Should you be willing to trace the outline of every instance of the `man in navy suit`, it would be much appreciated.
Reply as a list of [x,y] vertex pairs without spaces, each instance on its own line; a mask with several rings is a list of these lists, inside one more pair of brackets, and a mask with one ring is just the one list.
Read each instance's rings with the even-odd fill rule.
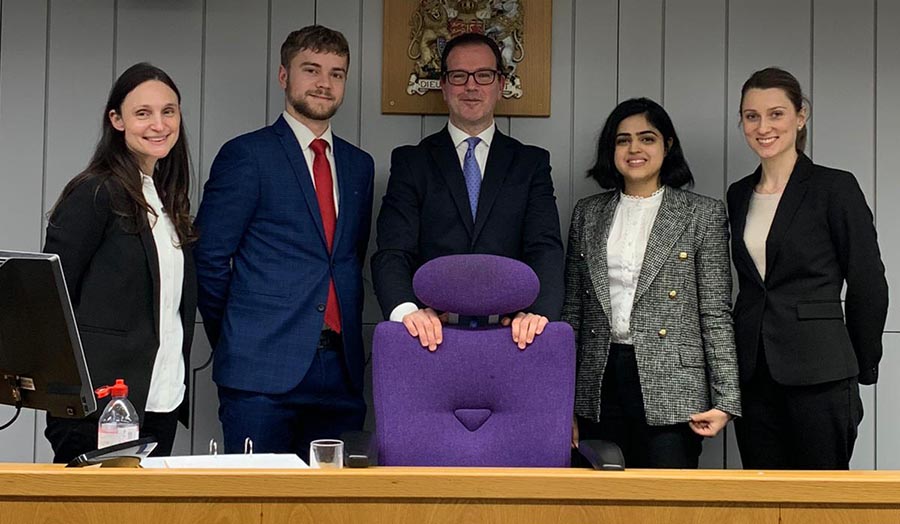
[[522,144],[496,130],[493,112],[506,82],[498,44],[483,34],[467,33],[450,40],[442,52],[441,90],[449,111],[449,123],[443,130],[422,140],[417,146],[402,146],[393,151],[390,177],[377,222],[377,251],[371,260],[375,291],[386,319],[403,322],[411,336],[418,337],[422,346],[434,351],[442,341],[442,315],[418,303],[412,288],[412,276],[421,264],[439,256],[467,253],[496,254],[524,261],[538,274],[541,288],[539,296],[527,311],[511,312],[503,322],[512,326],[511,336],[522,350],[540,333],[549,320],[558,320],[563,302],[563,250],[547,150]]
[[362,394],[364,358],[361,330],[363,291],[361,272],[370,232],[374,166],[371,156],[333,134],[329,122],[342,102],[349,64],[349,47],[342,33],[320,26],[310,26],[291,33],[282,45],[278,80],[285,93],[285,110],[273,125],[232,139],[221,148],[212,166],[196,222],[202,237],[195,250],[200,288],[199,307],[214,353],[213,377],[218,389],[226,453],[241,452],[249,436],[256,452],[290,452],[306,457],[311,439],[339,437],[340,432],[362,428],[366,408]]

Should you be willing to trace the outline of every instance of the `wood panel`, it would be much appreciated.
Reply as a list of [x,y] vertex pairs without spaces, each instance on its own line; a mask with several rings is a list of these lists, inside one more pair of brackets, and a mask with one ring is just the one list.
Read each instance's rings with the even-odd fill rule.
[[900,446],[896,443],[900,442],[900,412],[898,412],[897,401],[900,397],[900,333],[885,333],[883,338],[884,350],[884,356],[880,368],[880,378],[877,388],[877,401],[874,409],[867,411],[865,416],[877,420],[876,432],[877,452],[875,466],[880,469],[893,470],[900,470]]
[[205,183],[212,162],[219,149],[227,140],[267,125],[267,111],[266,102],[268,63],[268,2],[264,0],[219,0],[206,3],[202,97],[202,130],[200,156],[200,180]]
[[788,507],[782,509],[780,524],[896,524],[900,519],[900,514],[896,508],[880,508],[876,507],[862,508],[833,507],[825,508],[800,508]]
[[664,95],[665,105],[679,134],[684,152],[695,178],[694,191],[723,200],[725,193],[724,159],[725,155],[726,87],[725,82],[727,13],[726,4],[718,0],[688,0],[667,3],[665,20]]
[[664,36],[666,4],[665,0],[647,0],[642,2],[619,1],[618,34],[618,100],[622,101],[633,97],[648,97],[664,105],[663,94]]
[[283,111],[285,107],[284,93],[279,84],[277,78],[280,62],[280,47],[290,32],[312,24],[316,23],[316,0],[269,0],[269,62],[266,79],[268,85],[267,92],[267,123],[273,123]]
[[2,464],[0,468],[0,501],[26,499],[82,500],[86,497],[104,500],[107,493],[115,493],[126,500],[175,501],[206,499],[304,503],[343,500],[361,502],[414,499],[426,503],[463,499],[494,503],[530,504],[551,502],[581,504],[645,504],[706,506],[710,504],[743,505],[857,506],[862,505],[890,506],[900,510],[900,471],[746,471],[724,470],[630,470],[622,472],[608,472],[569,468],[384,468],[325,470],[209,470],[67,469],[56,465]]
[[100,134],[100,124],[105,115],[105,104],[113,79],[114,19],[113,0],[58,1],[50,2],[49,12],[48,61],[46,148],[44,210],[50,210],[67,182],[86,167]]
[[570,205],[559,209],[563,221],[569,221],[575,204],[580,199],[601,191],[596,181],[587,177],[587,172],[595,163],[599,134],[608,115],[616,105],[617,99],[617,46],[618,30],[616,23],[619,2],[612,0],[578,0],[574,6],[573,93],[572,124],[573,148],[571,175],[569,182],[571,189]]
[[[360,66],[358,70],[362,77],[360,118],[364,124],[361,130],[360,147],[371,154],[375,161],[375,177],[372,233],[370,237],[369,254],[374,251],[375,241],[375,222],[386,187],[390,168],[390,156],[393,148],[405,144],[413,144],[420,141],[422,128],[420,116],[398,115],[385,115],[381,114],[382,20],[382,3],[378,1],[363,2],[362,25],[362,48],[360,54]],[[368,264],[364,272],[365,299],[363,317],[364,322],[372,324],[384,320],[373,291]]]
[[774,508],[755,508],[727,506],[694,507],[655,505],[580,505],[549,502],[542,504],[490,503],[468,500],[460,500],[447,503],[419,503],[415,501],[393,501],[389,503],[346,503],[264,504],[262,524],[286,523],[297,524],[331,524],[364,522],[368,524],[474,524],[581,524],[641,522],[676,524],[698,524],[710,522],[727,522],[731,524],[778,524],[778,510]]
[[[191,201],[195,210],[198,203],[199,192],[197,175],[198,171],[201,103],[201,70],[196,66],[202,62],[203,33],[197,29],[202,27],[203,13],[203,0],[158,0],[152,3],[140,0],[118,0],[116,10],[115,70],[117,75],[137,62],[149,62],[165,71],[172,79],[180,91],[182,118],[190,148],[193,178],[191,182]],[[160,27],[166,27],[167,38],[159,38]]]
[[768,66],[779,66],[788,70],[797,77],[804,89],[811,91],[811,0],[798,0],[791,2],[783,2],[779,0],[733,0],[728,3],[728,38],[726,127],[728,131],[727,150],[727,177],[729,183],[736,181],[753,171],[760,161],[749,148],[739,127],[740,91],[742,85],[753,72]]
[[[874,0],[860,1],[850,4],[836,0],[816,0],[813,11],[812,88],[813,104],[810,123],[811,143],[809,148],[816,163],[850,171],[854,173],[871,206],[874,202],[874,133],[875,123],[874,108]],[[860,387],[864,410],[867,414],[861,423],[851,463],[852,468],[874,468],[876,451],[874,405],[874,387]],[[843,35],[839,40],[833,37],[837,34]]]
[[557,36],[553,41],[550,75],[553,92],[551,99],[551,114],[549,118],[513,118],[510,123],[510,135],[527,144],[534,144],[549,150],[552,176],[563,235],[567,233],[570,217],[565,210],[571,208],[571,200],[572,134],[571,117],[573,94],[573,84],[572,39],[565,36],[572,33],[574,0],[555,0],[553,4],[552,33]]
[[854,172],[870,204],[874,204],[874,131],[875,127],[874,72],[874,0],[861,0],[849,3],[838,0],[815,0],[813,14],[812,81],[804,86],[812,93],[813,106],[809,125],[811,129],[811,150],[816,163]]
[[205,523],[228,524],[249,524],[261,522],[261,504],[254,503],[187,502],[183,503],[169,502],[154,502],[144,503],[105,501],[101,503],[95,502],[56,502],[40,501],[16,502],[2,501],[0,505],[0,524],[40,524],[61,523],[98,524],[122,523],[135,524],[192,524]]
[[347,40],[350,50],[351,63],[348,73],[344,99],[341,107],[332,120],[334,132],[343,138],[356,145],[360,144],[360,135],[361,127],[360,116],[362,73],[360,66],[362,29],[362,0],[318,0],[316,11],[316,23],[330,27],[341,32]]
[[[0,108],[0,160],[3,172],[3,191],[0,191],[0,224],[5,224],[0,231],[0,245],[5,249],[35,251],[40,249],[42,229],[42,193],[43,187],[46,59],[47,17],[48,3],[31,0],[8,0],[0,3]],[[0,419],[5,419],[5,411],[0,413]]]
[[[0,111],[0,162],[2,172],[0,201],[0,249],[36,251],[41,248],[42,229],[44,148],[47,3],[30,0],[7,0],[0,3]],[[20,415],[16,423],[0,434],[0,460],[29,462],[33,460],[35,433],[35,411],[26,409]],[[5,423],[16,413],[12,407],[1,406],[0,411],[0,425]]]
[[[875,205],[876,222],[880,233],[880,244],[890,286],[890,303],[894,306],[889,309],[886,330],[900,332],[900,255],[900,244],[897,232],[894,228],[900,221],[900,207],[896,204],[900,195],[900,177],[897,172],[900,161],[900,52],[900,32],[895,29],[900,26],[900,2],[881,1],[876,4],[876,61],[875,66],[877,73],[875,93],[876,112],[875,149],[876,154]],[[889,369],[883,369],[883,376],[890,382],[900,382],[900,365]],[[890,419],[891,426],[900,430],[900,416],[895,409]],[[900,467],[900,453],[895,463]]]

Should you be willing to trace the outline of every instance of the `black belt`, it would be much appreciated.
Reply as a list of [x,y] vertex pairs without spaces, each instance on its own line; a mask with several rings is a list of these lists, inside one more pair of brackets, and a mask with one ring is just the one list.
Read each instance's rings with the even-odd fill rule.
[[341,334],[329,329],[322,329],[318,343],[317,349],[339,351],[343,349]]

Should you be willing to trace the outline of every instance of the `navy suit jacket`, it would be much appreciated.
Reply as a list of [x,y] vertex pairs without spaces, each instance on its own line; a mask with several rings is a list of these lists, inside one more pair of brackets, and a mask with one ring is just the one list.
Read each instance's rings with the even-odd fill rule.
[[377,222],[377,251],[372,258],[373,281],[378,299],[386,319],[397,305],[407,302],[418,303],[412,288],[412,277],[419,266],[431,259],[446,255],[471,253],[500,255],[524,261],[535,271],[540,281],[540,293],[528,311],[546,316],[551,320],[559,320],[564,296],[563,271],[564,262],[558,214],[550,172],[549,153],[543,149],[527,145],[496,131],[489,151],[478,201],[477,216],[472,220],[466,185],[457,153],[446,127],[442,131],[427,137],[416,146],[403,146],[393,150],[390,177]]
[[329,280],[333,277],[340,308],[345,359],[353,385],[361,391],[365,361],[361,333],[363,288],[361,272],[370,232],[374,166],[371,156],[334,135],[334,155],[339,198],[338,214],[332,253],[328,253],[314,185],[297,138],[282,116],[272,125],[230,140],[221,148],[212,166],[196,221],[201,237],[195,252],[200,290],[198,304],[214,353],[213,380],[220,386],[275,395],[292,390],[304,377],[314,357],[323,326]]

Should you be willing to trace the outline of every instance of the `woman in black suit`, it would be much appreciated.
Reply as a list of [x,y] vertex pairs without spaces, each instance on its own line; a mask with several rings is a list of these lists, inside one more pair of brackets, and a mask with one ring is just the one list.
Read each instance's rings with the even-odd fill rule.
[[[728,196],[732,234],[732,251],[740,288],[734,311],[736,339],[742,387],[743,417],[736,422],[737,436],[744,468],[752,469],[847,469],[863,413],[857,384],[875,384],[882,351],[882,337],[887,311],[887,287],[871,212],[852,173],[815,165],[804,153],[808,107],[796,78],[782,69],[768,68],[754,73],[743,85],[740,112],[742,128],[748,145],[760,157],[760,165],[753,173],[730,186]],[[841,307],[841,290],[846,282],[845,307]]]
[[[129,398],[140,414],[141,436],[154,436],[159,443],[154,454],[166,455],[171,452],[178,419],[187,425],[188,369],[196,306],[196,282],[191,246],[196,239],[190,218],[188,149],[181,116],[179,91],[166,72],[142,62],[126,70],[112,86],[102,121],[102,134],[88,167],[67,184],[51,212],[43,251],[60,255],[93,385],[101,386],[122,377],[129,386]],[[47,416],[46,436],[54,449],[56,462],[67,462],[80,454],[97,448],[98,413],[105,407],[102,403],[97,413],[78,421]]]

